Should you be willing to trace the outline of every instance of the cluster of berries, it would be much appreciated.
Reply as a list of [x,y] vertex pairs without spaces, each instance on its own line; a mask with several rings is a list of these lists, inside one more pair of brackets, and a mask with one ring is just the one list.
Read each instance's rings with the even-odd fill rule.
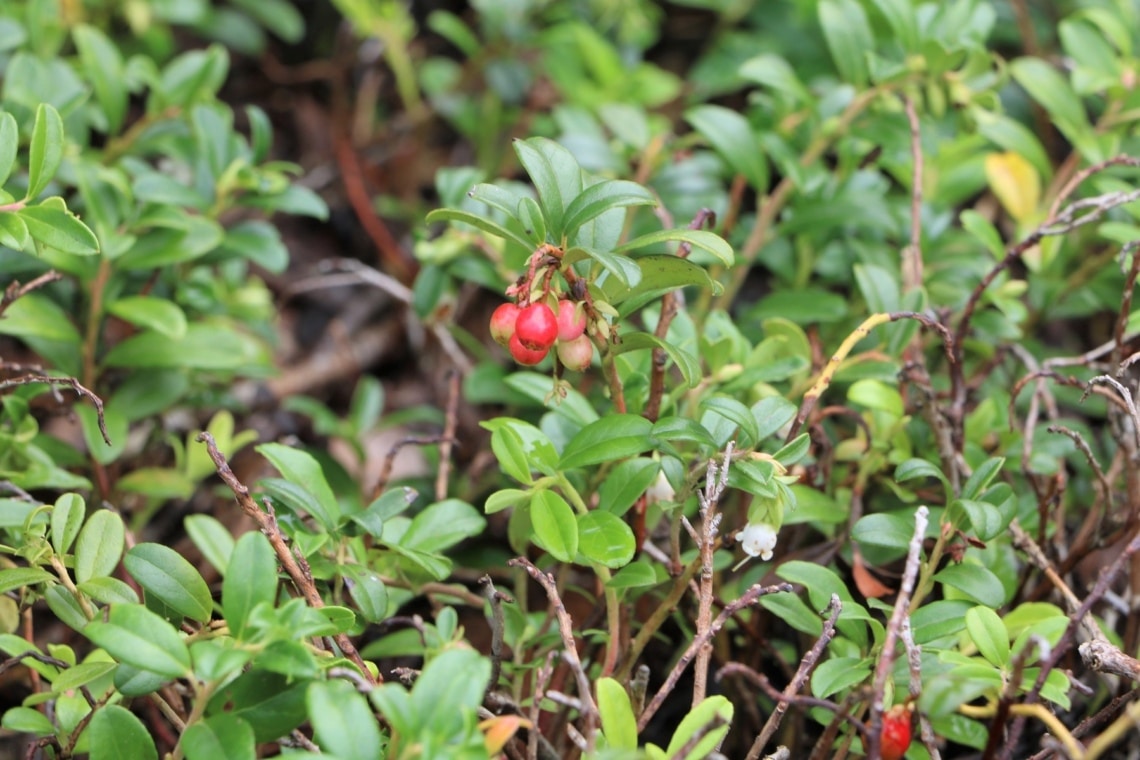
[[537,302],[521,307],[509,302],[498,307],[492,315],[490,322],[490,332],[495,341],[508,348],[513,358],[520,364],[529,366],[537,364],[546,357],[551,347],[555,345],[559,361],[568,369],[581,372],[590,365],[594,345],[585,333],[586,316],[582,305],[563,298],[557,302],[557,314],[544,302]]

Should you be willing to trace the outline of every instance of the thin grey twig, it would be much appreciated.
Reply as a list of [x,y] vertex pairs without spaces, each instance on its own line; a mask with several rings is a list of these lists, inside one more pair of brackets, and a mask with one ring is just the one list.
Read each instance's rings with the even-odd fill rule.
[[842,610],[842,602],[837,594],[832,594],[829,604],[824,612],[829,614],[819,638],[802,660],[796,672],[783,691],[784,698],[780,699],[759,734],[754,741],[745,760],[757,760],[764,748],[774,735],[787,711],[790,698],[797,694],[811,673],[823,652],[834,636],[836,623]]
[[888,623],[879,659],[876,666],[873,682],[868,737],[868,757],[879,756],[886,683],[889,677],[896,654],[895,650],[903,620],[908,614],[910,598],[918,576],[922,550],[928,519],[928,509],[921,505],[915,512],[915,528],[910,542],[903,576],[898,595]]
[[595,727],[599,716],[592,696],[590,683],[578,654],[573,632],[573,622],[562,601],[553,577],[539,569],[524,556],[508,560],[508,565],[523,568],[544,589],[557,617],[559,630],[563,643],[563,657],[576,678],[582,709],[582,717],[585,728],[583,733],[586,738],[588,750],[592,751],[596,737]]
[[489,694],[497,688],[502,665],[502,647],[504,639],[505,620],[502,606],[504,602],[514,602],[510,597],[496,590],[490,576],[485,574],[478,580],[483,586],[484,595],[489,602],[491,610],[490,626],[492,635],[490,649],[492,668],[491,676],[485,694]]
[[709,628],[697,635],[683,654],[660,688],[638,718],[638,732],[642,731],[660,708],[667,696],[671,693],[680,677],[699,649],[707,643],[724,625],[730,617],[740,610],[754,603],[762,596],[775,593],[793,591],[790,583],[782,583],[770,586],[755,584],[736,600],[725,605],[721,612],[712,623]]
[[[714,556],[719,534],[721,515],[716,511],[719,501],[727,487],[734,443],[730,440],[725,449],[721,466],[718,470],[715,460],[710,459],[707,466],[705,488],[697,494],[700,505],[701,527],[699,532],[693,530],[691,525],[683,518],[685,526],[698,544],[701,560],[700,591],[698,601],[697,634],[699,638],[711,625],[714,590]],[[692,706],[696,706],[704,699],[707,689],[708,670],[712,652],[711,637],[707,637],[703,646],[698,650],[694,667],[694,684]]]

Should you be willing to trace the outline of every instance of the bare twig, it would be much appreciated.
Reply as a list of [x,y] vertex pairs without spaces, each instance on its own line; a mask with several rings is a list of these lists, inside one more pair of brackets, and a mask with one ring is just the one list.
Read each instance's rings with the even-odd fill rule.
[[29,374],[0,381],[0,391],[19,386],[34,384],[61,385],[70,387],[78,394],[90,400],[96,410],[98,427],[105,444],[111,445],[105,422],[103,402],[97,395],[84,386],[76,378],[64,376],[59,377],[40,374]]
[[683,654],[660,688],[638,718],[638,731],[642,731],[659,709],[667,696],[671,693],[680,677],[699,650],[703,646],[722,628],[728,619],[738,611],[756,602],[761,596],[782,592],[790,592],[792,588],[791,584],[784,583],[770,586],[753,585],[741,597],[726,605],[708,629],[697,635]]
[[[1088,384],[1089,388],[1095,385],[1109,385],[1120,395],[1130,415],[1133,425],[1133,433],[1139,446],[1140,444],[1140,415],[1130,390],[1113,377],[1106,375],[1100,375],[1089,379]],[[1082,401],[1090,392],[1087,387],[1085,393],[1082,397]]]
[[795,694],[791,695],[778,691],[769,681],[767,677],[740,663],[729,662],[717,672],[717,680],[723,679],[726,675],[743,675],[751,682],[760,688],[770,698],[778,702],[786,701],[792,705],[809,708],[822,708],[830,711],[840,718],[848,723],[859,733],[866,736],[868,728],[864,723],[848,713],[841,705],[826,699]]
[[832,594],[829,604],[825,612],[829,614],[819,638],[802,660],[795,674],[786,687],[781,698],[753,743],[745,760],[757,760],[764,748],[774,735],[787,711],[791,698],[797,694],[811,673],[826,647],[834,636],[836,623],[842,610],[842,602],[837,594]]
[[923,263],[921,245],[921,210],[923,195],[923,158],[919,120],[913,100],[909,97],[903,97],[904,107],[910,130],[912,164],[913,166],[911,200],[911,227],[909,244],[902,250],[902,268],[903,290],[907,292],[921,288],[923,280]]
[[447,496],[452,451],[456,440],[456,432],[458,424],[458,407],[461,394],[461,374],[453,369],[449,372],[448,393],[448,400],[445,418],[445,423],[439,450],[439,466],[435,486],[435,497],[437,501],[443,501]]
[[903,576],[898,595],[887,626],[884,640],[874,674],[869,720],[868,745],[868,757],[875,757],[879,755],[886,684],[896,655],[895,651],[903,621],[908,614],[910,596],[918,576],[922,555],[922,548],[928,521],[928,509],[921,505],[915,512],[915,528],[910,542]]
[[505,620],[502,606],[504,602],[514,602],[511,598],[495,589],[492,579],[489,575],[485,575],[480,578],[480,582],[484,587],[483,592],[490,604],[491,612],[490,625],[492,634],[490,652],[492,667],[491,677],[485,693],[489,694],[497,688],[502,664],[502,647],[504,638]]
[[54,270],[50,270],[22,286],[18,281],[14,281],[6,287],[0,300],[0,316],[17,300],[31,291],[38,289],[52,282],[62,279],[62,275]]
[[[324,601],[315,586],[309,566],[303,555],[290,550],[273,514],[269,511],[260,509],[250,494],[248,488],[236,477],[225,458],[218,448],[213,436],[207,432],[200,432],[195,440],[206,444],[209,455],[219,476],[234,494],[242,511],[254,521],[269,540],[280,563],[308,604],[315,609],[324,608]],[[334,636],[336,644],[350,661],[358,667],[364,677],[375,682],[383,681],[378,675],[375,679],[346,633],[339,633]]]
[[523,568],[544,589],[555,612],[564,648],[562,655],[576,678],[579,692],[578,696],[582,704],[582,717],[585,728],[584,733],[588,747],[591,751],[597,738],[595,729],[599,715],[592,696],[590,683],[578,654],[573,632],[573,622],[562,601],[554,578],[539,569],[525,557],[519,557],[507,561],[510,566]]
[[[700,505],[701,526],[699,532],[694,530],[683,515],[683,523],[698,546],[701,559],[700,593],[698,599],[697,638],[704,637],[712,621],[712,605],[714,593],[714,555],[718,539],[721,516],[717,511],[719,501],[727,487],[734,444],[728,441],[719,471],[714,459],[710,459],[707,466],[705,488],[697,494]],[[694,669],[694,683],[692,704],[695,708],[705,698],[709,664],[712,652],[711,636],[706,636],[704,645],[698,649]]]
[[[916,702],[921,695],[922,688],[921,665],[921,648],[914,640],[910,617],[906,616],[900,629],[900,637],[904,644],[907,654],[909,677],[909,695],[912,702]],[[919,723],[921,740],[926,748],[931,760],[941,760],[940,752],[937,746],[938,742],[928,717],[920,711],[916,711]]]

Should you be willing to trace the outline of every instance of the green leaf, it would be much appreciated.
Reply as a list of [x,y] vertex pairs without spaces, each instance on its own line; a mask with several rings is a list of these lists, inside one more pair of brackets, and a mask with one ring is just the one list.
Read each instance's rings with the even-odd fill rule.
[[400,543],[406,547],[425,552],[440,552],[450,548],[464,539],[480,534],[486,526],[486,520],[474,507],[458,499],[447,499],[430,505],[413,518],[411,524],[400,539]]
[[107,307],[110,313],[135,325],[153,330],[175,340],[181,339],[186,334],[187,322],[184,312],[178,305],[168,299],[148,296],[127,296],[114,301]]
[[[624,288],[627,293],[640,283],[641,271],[636,262],[625,256],[617,253],[580,246],[575,246],[566,251],[562,261],[567,264],[572,264],[587,258],[594,260],[617,281],[612,287],[620,291]],[[609,283],[608,278],[602,285]]]
[[649,458],[633,458],[618,464],[601,483],[598,490],[598,508],[620,517],[625,514],[634,503],[656,480],[660,471],[660,462]]
[[798,101],[808,101],[812,96],[796,75],[795,71],[785,58],[768,52],[749,59],[742,64],[738,72],[741,78],[757,83],[786,94]]
[[748,408],[737,399],[721,395],[707,396],[701,401],[700,408],[705,411],[709,411],[723,418],[739,429],[742,436],[740,443],[741,447],[751,448],[759,443],[759,429],[755,419]]
[[184,528],[198,549],[212,566],[221,574],[225,574],[235,543],[230,530],[212,516],[204,514],[195,514],[186,517],[184,521]]
[[687,111],[684,116],[691,126],[704,137],[734,173],[742,175],[755,192],[762,194],[768,190],[768,169],[763,150],[747,119],[737,111],[716,105],[701,105]]
[[108,622],[92,621],[83,630],[84,635],[121,662],[172,679],[188,676],[190,672],[190,656],[184,640],[178,632],[170,623],[141,605],[112,605]]
[[506,227],[483,216],[475,213],[457,209],[446,208],[433,210],[426,217],[426,223],[447,222],[457,222],[469,225],[489,234],[514,242],[523,248],[528,250],[534,248],[534,244],[530,241]]
[[491,448],[503,472],[523,484],[530,484],[533,480],[531,473],[532,468],[527,456],[521,436],[511,426],[499,426],[492,432],[491,441]]
[[278,469],[287,481],[297,486],[313,496],[319,505],[322,513],[313,516],[326,522],[326,529],[332,531],[336,529],[340,516],[340,508],[335,496],[318,461],[311,455],[303,451],[279,444],[267,443],[256,447],[256,450]]
[[905,412],[905,408],[901,395],[898,390],[874,379],[861,379],[852,384],[848,391],[848,400],[867,408],[883,411],[896,418],[901,418]]
[[38,567],[13,567],[0,570],[0,594],[4,594],[15,590],[45,582],[57,581],[58,577]]
[[889,25],[893,35],[907,52],[912,52],[918,47],[919,41],[918,21],[916,17],[915,6],[908,0],[872,0],[873,5],[877,8]]
[[[726,698],[718,695],[706,698],[689,712],[676,729],[666,751],[666,757],[678,760],[700,760],[709,756],[725,737],[731,724],[734,710],[732,703]],[[685,755],[680,752],[699,731],[707,731],[701,739]],[[706,730],[717,716],[723,721],[720,727],[710,731]]]
[[1074,143],[1081,143],[1083,138],[1091,138],[1091,129],[1082,103],[1067,80],[1061,76],[1053,66],[1043,60],[1035,58],[1023,57],[1010,63],[1010,70],[1015,80],[1045,109],[1061,131]]
[[107,119],[106,134],[113,135],[119,132],[127,110],[129,93],[127,89],[123,60],[118,48],[98,28],[85,24],[79,24],[72,29],[73,38],[82,63],[84,72],[90,79],[97,99]]
[[129,338],[114,346],[103,358],[106,366],[119,367],[159,369],[174,368],[223,371],[237,369],[248,365],[253,361],[247,340],[241,333],[232,327],[196,322],[188,325],[184,336],[178,341],[151,329]]
[[182,736],[180,745],[188,760],[256,760],[255,736],[252,727],[244,720],[229,714],[219,714],[189,725]]
[[971,639],[982,656],[995,667],[1004,668],[1010,664],[1011,649],[1007,631],[1000,617],[991,608],[979,606],[971,609],[965,614],[965,625]]
[[643,561],[635,561],[618,570],[606,585],[610,588],[619,589],[646,587],[657,585],[658,578],[652,567]]
[[603,731],[607,746],[619,750],[634,750],[638,748],[636,719],[633,713],[630,701],[625,689],[619,682],[612,678],[604,677],[597,682],[597,702]]
[[905,512],[879,513],[864,516],[857,521],[852,529],[852,538],[862,544],[886,547],[905,551],[914,532],[914,521],[913,512]]
[[566,234],[565,218],[568,205],[582,192],[582,171],[577,161],[569,151],[554,141],[539,136],[525,140],[516,140],[514,144],[515,152],[534,184],[546,220],[549,233],[555,241],[561,241]]
[[966,499],[961,499],[952,502],[951,509],[958,508],[964,511],[968,517],[972,528],[977,538],[983,541],[988,541],[994,538],[1004,530],[1006,524],[998,507],[985,501]]
[[760,605],[789,626],[796,630],[811,636],[819,636],[824,628],[819,615],[797,596],[792,594],[772,594],[763,596],[759,601]]
[[39,736],[50,736],[56,733],[56,729],[53,723],[42,713],[31,707],[16,706],[6,710],[0,723],[4,728],[12,731]]
[[62,160],[64,144],[64,129],[62,119],[54,107],[42,102],[37,108],[29,151],[28,176],[28,188],[25,199],[32,200],[42,192],[54,176]]
[[270,742],[287,734],[306,719],[305,704],[306,683],[292,683],[278,674],[258,669],[253,669],[244,673],[215,694],[209,705],[209,714],[230,714],[245,721],[252,727],[257,743]]
[[645,332],[630,332],[621,334],[619,343],[612,345],[610,350],[615,356],[631,351],[661,348],[674,363],[681,374],[688,388],[694,388],[702,379],[700,362],[690,352],[671,342],[663,340],[652,334]]
[[123,559],[124,566],[131,575],[148,594],[183,616],[199,622],[210,621],[212,610],[212,600],[209,587],[195,568],[177,552],[166,546],[154,543],[140,543],[130,549]]
[[613,253],[623,253],[667,242],[681,242],[688,243],[694,248],[708,252],[726,267],[734,265],[735,255],[730,245],[725,240],[715,233],[704,230],[677,229],[661,230],[643,235],[615,248]]
[[561,495],[548,490],[540,490],[532,497],[530,513],[536,542],[558,560],[564,562],[573,562],[579,547],[578,527],[573,510]]
[[771,396],[758,402],[752,406],[751,412],[756,424],[757,441],[762,441],[775,434],[795,417],[799,407],[780,396]]
[[140,599],[134,588],[128,584],[116,578],[109,576],[98,576],[76,585],[80,592],[103,604],[114,604],[119,603],[138,604]]
[[61,252],[76,255],[93,255],[99,253],[99,243],[94,233],[71,212],[45,203],[38,206],[28,206],[16,212],[26,226],[31,237],[41,244]]
[[257,531],[250,531],[243,535],[233,546],[225,572],[222,588],[222,610],[231,635],[242,640],[247,629],[251,612],[261,603],[272,605],[276,597],[278,581],[276,556],[265,535]]
[[565,470],[621,459],[643,453],[652,447],[650,435],[653,423],[641,416],[629,414],[613,414],[604,417],[582,428],[565,446],[558,468]]
[[385,619],[388,607],[388,595],[386,587],[378,574],[360,565],[342,565],[339,569],[346,582],[349,593],[365,621],[372,623]]
[[636,541],[631,528],[619,517],[607,511],[596,510],[577,516],[578,551],[590,560],[614,569],[625,567],[633,558],[636,547]]
[[53,507],[51,515],[51,541],[57,555],[63,556],[68,552],[79,533],[86,515],[86,504],[83,498],[76,494],[64,494],[57,499]]
[[866,55],[875,49],[873,36],[865,13],[861,5],[854,0],[821,0],[818,6],[819,21],[833,60],[841,78],[846,82],[862,87],[867,84],[868,74]]
[[901,483],[920,478],[936,478],[941,482],[946,493],[951,492],[949,480],[939,467],[923,459],[912,458],[901,463],[897,468],[894,475],[895,481]]
[[956,589],[968,597],[981,604],[994,608],[1001,606],[1005,598],[1005,591],[1000,581],[993,572],[982,566],[968,562],[952,564],[937,573],[934,578],[946,586]]
[[377,721],[365,698],[349,683],[343,680],[311,682],[306,693],[307,711],[314,730],[315,739],[322,749],[334,755],[340,760],[376,760],[378,748],[384,746]]
[[564,234],[571,238],[580,226],[611,209],[640,205],[656,205],[657,201],[654,195],[644,187],[634,182],[623,180],[604,180],[586,188],[571,200],[565,211],[563,223]]
[[959,218],[963,228],[980,241],[996,260],[1003,260],[1005,253],[1005,246],[997,230],[990,221],[973,209],[967,209],[962,211]]
[[78,344],[80,340],[79,334],[66,312],[44,294],[33,292],[25,295],[11,303],[0,321],[0,333],[23,338],[32,338]]
[[125,540],[125,527],[119,514],[106,510],[98,510],[88,519],[78,536],[75,553],[75,578],[77,583],[82,583],[95,577],[110,575],[118,564],[123,552]]
[[487,658],[472,649],[447,649],[429,661],[414,686],[410,706],[412,712],[421,716],[422,730],[443,740],[458,738],[457,734],[465,731],[466,716],[471,715],[480,705],[490,677],[491,666]]
[[991,457],[974,470],[967,482],[962,486],[961,497],[965,499],[977,499],[1000,472],[1005,462],[1005,457]]
[[90,748],[89,760],[120,760],[125,757],[134,760],[157,760],[158,754],[153,740],[147,728],[131,711],[117,705],[107,705],[95,710],[86,732]]
[[811,693],[818,698],[826,698],[869,680],[871,675],[871,666],[866,658],[852,657],[831,657],[816,668],[811,677]]
[[19,131],[17,123],[12,113],[3,112],[0,116],[0,185],[6,183],[15,165],[19,140]]
[[646,304],[665,294],[680,288],[692,286],[708,287],[715,296],[723,290],[722,286],[711,278],[706,269],[689,260],[670,254],[651,254],[637,257],[633,262],[640,270],[640,276],[635,286],[629,287],[617,277],[607,279],[600,285],[606,301],[615,306],[621,305],[620,314],[624,316],[633,313]]

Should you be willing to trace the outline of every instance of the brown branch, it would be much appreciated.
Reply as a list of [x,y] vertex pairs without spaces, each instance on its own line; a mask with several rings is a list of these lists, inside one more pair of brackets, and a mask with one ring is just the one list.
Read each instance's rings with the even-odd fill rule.
[[904,107],[910,130],[911,151],[913,168],[911,200],[911,227],[909,244],[902,250],[902,273],[904,293],[922,288],[923,280],[923,263],[921,245],[921,210],[923,195],[923,183],[924,167],[919,120],[913,100],[909,97],[903,97]]
[[775,593],[792,591],[792,584],[783,583],[771,586],[753,585],[741,597],[726,605],[708,629],[697,635],[683,654],[663,684],[638,718],[638,732],[642,731],[660,708],[666,698],[672,691],[686,668],[698,652],[724,625],[730,617],[743,608],[752,604],[762,596]]
[[786,701],[792,705],[809,708],[822,708],[830,711],[841,719],[846,721],[859,733],[866,737],[869,729],[864,723],[851,715],[840,705],[830,700],[796,694],[790,695],[779,691],[771,685],[767,677],[740,663],[730,662],[720,669],[717,674],[718,681],[728,675],[742,675],[758,687],[770,698],[778,702]]
[[64,385],[72,388],[75,392],[91,401],[97,413],[97,422],[102,438],[107,445],[112,445],[106,426],[103,402],[98,396],[72,377],[62,376],[58,377],[39,374],[30,374],[0,381],[0,391],[13,387],[39,383],[51,385]]
[[819,638],[802,660],[795,674],[784,690],[781,698],[749,750],[745,760],[757,760],[765,747],[777,730],[788,708],[791,698],[795,696],[803,686],[827,646],[835,634],[835,627],[842,609],[842,602],[837,594],[832,594],[828,607],[825,611],[831,610]]
[[[273,514],[258,507],[246,486],[236,477],[223,454],[219,450],[213,436],[206,432],[200,432],[195,440],[206,444],[209,455],[219,476],[234,494],[243,512],[254,521],[269,540],[281,564],[306,602],[316,610],[324,607],[324,601],[315,586],[309,566],[303,555],[290,550]],[[364,677],[375,683],[384,680],[378,675],[374,678],[350,639],[342,632],[334,636],[335,642],[344,654],[361,672]]]
[[573,622],[562,601],[554,577],[540,570],[524,556],[508,560],[508,566],[521,567],[544,589],[557,617],[559,630],[564,646],[563,657],[576,678],[579,692],[578,696],[582,706],[581,715],[585,725],[583,733],[587,738],[588,745],[591,752],[596,738],[596,727],[599,716],[591,691],[590,683],[578,654],[573,632]]
[[712,606],[714,594],[714,555],[718,540],[721,517],[716,508],[728,485],[728,479],[734,444],[729,440],[724,453],[722,465],[718,468],[714,458],[707,463],[705,488],[698,492],[701,522],[700,532],[695,531],[683,515],[681,520],[698,546],[701,562],[700,589],[698,599],[697,638],[705,637],[705,643],[697,650],[694,668],[694,682],[692,704],[694,708],[705,698],[709,665],[712,653],[711,635],[705,636],[712,623]]
[[904,619],[908,616],[910,598],[919,574],[919,568],[922,558],[922,550],[928,519],[928,509],[921,505],[915,512],[915,528],[910,542],[903,576],[898,595],[887,626],[884,640],[874,674],[870,709],[867,754],[873,758],[879,756],[886,683],[890,675],[896,654],[895,650]]
[[485,694],[489,694],[497,688],[502,666],[502,647],[504,639],[505,620],[502,606],[504,602],[514,602],[511,598],[496,590],[490,575],[485,575],[479,580],[484,587],[484,594],[490,605],[491,611],[490,621],[491,635],[490,655],[492,666],[491,676]]
[[0,317],[2,317],[5,311],[17,300],[21,297],[52,282],[62,279],[62,275],[53,269],[35,278],[23,286],[17,281],[13,281],[4,289],[3,294],[0,298]]
[[437,501],[443,501],[447,496],[452,452],[456,441],[456,433],[458,425],[458,407],[461,394],[461,374],[455,370],[450,370],[448,378],[448,401],[446,409],[445,423],[440,444],[439,453],[440,462],[435,485],[435,497]]

